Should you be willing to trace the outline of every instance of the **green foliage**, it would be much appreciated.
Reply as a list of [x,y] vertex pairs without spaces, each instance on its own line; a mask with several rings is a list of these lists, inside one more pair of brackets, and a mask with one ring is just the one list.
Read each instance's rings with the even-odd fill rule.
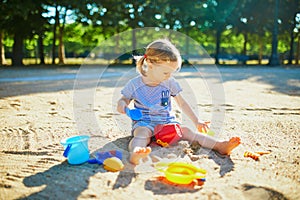
[[[64,29],[64,43],[67,55],[72,56],[84,55],[106,39],[124,31],[136,28],[151,27],[157,27],[175,30],[188,35],[206,49],[209,54],[214,54],[216,46],[216,31],[221,30],[221,53],[240,54],[243,50],[245,40],[244,36],[248,35],[247,48],[248,54],[258,54],[262,47],[264,54],[269,55],[271,51],[271,35],[273,26],[274,6],[275,0],[234,0],[230,1],[222,0],[188,1],[178,0],[140,0],[136,1],[130,0],[64,0],[60,1],[50,0],[26,0],[21,2],[16,0],[8,0],[0,2],[0,30],[5,32],[4,44],[7,51],[12,51],[13,42],[12,37],[18,33],[25,39],[26,56],[36,56],[38,35],[43,35],[44,52],[50,57],[53,34],[53,20],[54,14],[48,12],[59,2],[59,8],[67,10],[66,23]],[[279,39],[278,52],[285,52],[289,51],[290,33],[300,22],[295,22],[295,15],[300,9],[300,1],[292,0],[281,0],[279,14]],[[128,45],[134,42],[131,34],[126,38],[117,39],[114,44],[110,44],[110,48],[120,52]],[[137,35],[137,42],[144,44],[152,35],[148,34],[143,36]],[[59,20],[64,20],[62,13]],[[192,48],[189,53],[194,53]]]
[[23,1],[13,0],[8,0],[6,1],[2,1],[0,11],[1,11],[0,20],[0,30],[4,30],[8,33],[13,35],[17,33],[23,37],[28,38],[32,37],[43,29],[43,25],[47,23],[46,19],[41,16],[44,11],[41,0],[27,0]]

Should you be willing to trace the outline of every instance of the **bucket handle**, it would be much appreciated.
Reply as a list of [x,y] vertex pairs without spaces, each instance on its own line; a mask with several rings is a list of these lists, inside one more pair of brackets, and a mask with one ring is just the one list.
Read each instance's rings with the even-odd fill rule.
[[66,157],[67,157],[71,148],[72,144],[68,144],[67,148],[64,150],[63,156]]

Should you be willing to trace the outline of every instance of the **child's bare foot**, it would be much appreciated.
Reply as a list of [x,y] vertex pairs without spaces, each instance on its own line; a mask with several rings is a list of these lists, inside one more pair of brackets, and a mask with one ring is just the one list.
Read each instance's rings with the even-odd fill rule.
[[219,145],[215,146],[215,150],[216,150],[221,154],[225,155],[229,155],[233,149],[237,147],[241,142],[239,137],[233,137],[232,139],[231,137],[229,141],[220,142]]
[[136,165],[139,164],[140,159],[147,157],[151,152],[151,148],[149,147],[135,147],[132,153],[131,152],[130,161],[131,163]]

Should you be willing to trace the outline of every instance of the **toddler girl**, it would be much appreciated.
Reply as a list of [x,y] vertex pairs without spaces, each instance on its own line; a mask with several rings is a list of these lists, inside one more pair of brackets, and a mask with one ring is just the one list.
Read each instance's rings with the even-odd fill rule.
[[190,141],[197,141],[202,147],[212,149],[222,154],[230,154],[231,151],[240,144],[240,137],[233,137],[226,141],[219,141],[214,138],[207,135],[192,131],[186,127],[180,127],[171,111],[172,107],[170,98],[174,98],[176,102],[184,113],[187,115],[197,128],[200,131],[206,132],[208,129],[207,123],[200,121],[189,105],[181,95],[182,88],[172,75],[181,69],[182,60],[179,51],[168,39],[159,39],[149,44],[146,49],[144,56],[138,59],[137,64],[137,70],[141,74],[130,80],[125,86],[121,92],[122,96],[118,102],[117,108],[118,112],[123,113],[132,100],[134,104],[134,107],[141,110],[142,114],[142,119],[133,122],[132,132],[133,137],[129,144],[130,158],[131,164],[138,164],[140,159],[148,156],[151,152],[151,148],[148,146],[158,127],[164,125],[176,125],[175,128],[180,129],[180,138]]

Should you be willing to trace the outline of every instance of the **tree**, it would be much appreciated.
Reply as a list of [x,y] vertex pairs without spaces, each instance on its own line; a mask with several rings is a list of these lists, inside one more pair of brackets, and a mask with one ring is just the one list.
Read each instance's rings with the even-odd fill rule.
[[5,55],[4,47],[3,42],[4,35],[2,31],[0,31],[0,66],[3,65],[5,65],[6,64]]
[[269,65],[274,66],[278,66],[280,64],[278,55],[277,51],[278,43],[278,16],[279,4],[279,0],[275,0],[274,7],[274,21],[272,35],[272,52],[269,61]]
[[58,36],[59,42],[58,56],[59,60],[59,64],[64,64],[65,60],[65,48],[63,40],[64,34],[64,30],[66,22],[66,18],[67,12],[69,8],[68,7],[70,6],[63,6],[65,7],[61,7],[61,9],[59,13],[62,13],[62,18],[61,16],[62,22],[60,23],[59,21],[58,26],[59,32]]
[[228,3],[228,1],[216,0],[209,0],[203,5],[206,9],[205,10],[205,14],[206,18],[204,23],[209,27],[215,31],[215,45],[216,43],[215,50],[215,64],[219,64],[219,59],[221,40],[221,35],[224,30],[229,23],[229,17],[235,8],[237,4],[237,0],[232,1]]
[[[166,27],[162,27],[164,28],[170,28],[182,32],[188,36],[191,36],[191,31],[192,33],[193,28],[200,24],[204,14],[203,15],[202,9],[203,9],[201,1],[195,1],[167,0],[169,1],[164,1],[157,10],[158,13],[161,13],[162,17],[161,23]],[[188,56],[190,52],[189,51],[189,40],[187,36],[186,38],[184,52],[181,52],[187,56]],[[187,57],[185,58],[188,59]]]
[[292,63],[294,56],[294,46],[295,40],[300,29],[300,1],[290,0],[283,0],[285,1],[281,1],[281,5],[279,11],[279,18],[281,22],[279,26],[279,33],[283,35],[289,35],[289,40],[285,41],[289,43],[288,60],[288,64],[292,64],[293,62]]
[[[4,39],[4,34],[5,26],[4,19],[5,21],[7,16],[6,16],[2,14],[0,16],[0,66],[6,64],[5,57],[5,53],[3,41]],[[5,10],[6,6],[4,6],[4,2],[1,2],[0,11],[0,13],[5,13]]]
[[[132,49],[136,48],[138,42],[142,42],[152,35],[136,35],[135,28],[150,27],[160,27],[182,32],[200,42],[212,53],[214,52],[217,65],[219,61],[219,56],[229,43],[230,49],[225,51],[232,53],[238,51],[245,55],[251,53],[258,54],[261,61],[262,53],[271,54],[271,42],[272,30],[275,19],[273,19],[274,7],[270,6],[275,4],[276,0],[241,0],[237,1],[213,0],[200,1],[162,0],[155,1],[143,0],[136,1],[130,0],[96,0],[92,1],[68,0],[61,1],[53,0],[26,0],[21,3],[16,0],[5,0],[0,3],[0,31],[5,37],[14,38],[13,57],[13,64],[22,64],[23,45],[23,40],[38,39],[39,55],[42,64],[44,59],[43,54],[44,42],[46,51],[50,46],[48,37],[52,37],[53,49],[53,60],[54,62],[58,46],[58,55],[60,63],[64,63],[65,46],[80,49],[79,45],[89,47],[97,45],[99,41],[126,30],[133,30],[126,40],[117,37],[112,47],[116,53],[122,52],[124,45],[131,38]],[[278,12],[278,33],[275,42],[279,39],[278,50],[287,52],[288,46],[291,61],[297,36],[292,30],[296,30],[298,21],[295,22],[295,13],[299,12],[299,2],[294,0],[281,0]],[[70,41],[73,36],[71,28],[75,29],[81,26],[85,28],[77,33],[81,35],[77,41]],[[189,55],[189,40],[181,41],[185,48],[182,52]],[[68,26],[68,14],[76,19],[74,26]],[[244,44],[238,44],[234,48],[234,43],[243,40]],[[46,26],[51,27],[52,32],[48,31]],[[57,8],[55,12],[49,8]],[[48,15],[53,15],[51,20]]]
[[[86,4],[82,4],[82,1],[78,0],[66,0],[62,1],[52,0],[53,1],[48,1],[48,4],[46,5],[48,9],[55,9],[54,16],[50,19],[54,19],[53,30],[52,51],[52,64],[55,64],[56,52],[56,41],[58,37],[58,52],[59,64],[64,64],[65,60],[65,56],[64,37],[64,32],[65,26],[67,22],[68,12],[72,13],[76,14],[74,13],[80,14],[80,12],[85,5]],[[58,30],[58,35],[57,32],[57,28]]]
[[38,51],[40,52],[38,52],[40,60],[40,64],[45,64],[44,48],[43,40],[44,36],[44,32],[40,32],[38,35]]
[[58,5],[55,1],[55,14],[54,19],[53,32],[52,47],[52,64],[55,64],[56,52],[56,44],[57,32],[57,28],[59,21],[59,16]]
[[237,34],[242,34],[244,37],[244,46],[243,55],[247,55],[248,51],[247,46],[258,46],[258,52],[254,54],[258,54],[258,59],[260,65],[262,60],[263,55],[262,55],[264,51],[266,54],[266,51],[262,49],[267,46],[266,44],[268,36],[272,29],[273,19],[269,16],[273,16],[273,7],[268,5],[272,5],[272,0],[267,1],[253,0],[241,0],[234,11],[230,18],[230,20]]
[[2,30],[5,30],[8,34],[12,35],[14,39],[12,59],[12,65],[23,65],[22,59],[23,57],[23,42],[25,38],[32,38],[35,33],[40,31],[40,29],[46,22],[44,18],[42,17],[41,12],[43,10],[42,5],[42,1],[27,0],[22,2],[15,0],[11,0],[9,1],[2,1],[1,4],[2,18],[0,26]]

